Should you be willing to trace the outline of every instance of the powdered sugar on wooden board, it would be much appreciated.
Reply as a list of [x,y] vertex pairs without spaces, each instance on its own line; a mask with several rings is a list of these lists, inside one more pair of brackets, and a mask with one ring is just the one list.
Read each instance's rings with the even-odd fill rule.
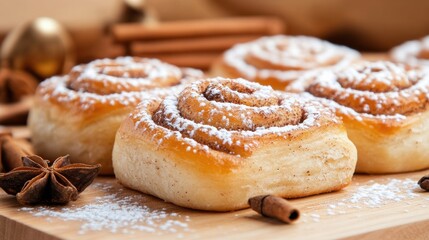
[[[418,179],[428,171],[419,172],[390,175],[356,175],[351,185],[341,191],[304,198],[290,200],[301,212],[301,217],[295,224],[285,225],[275,220],[262,217],[252,210],[248,209],[233,212],[219,213],[197,211],[181,208],[152,197],[122,188],[113,178],[100,178],[84,192],[80,196],[79,200],[67,206],[71,212],[83,206],[96,204],[100,198],[110,202],[107,207],[117,201],[126,206],[135,203],[142,208],[141,212],[164,211],[167,216],[159,218],[155,221],[156,227],[144,221],[131,223],[123,228],[118,227],[115,233],[105,228],[96,231],[92,226],[83,229],[82,225],[90,223],[85,219],[77,220],[65,220],[60,216],[34,216],[35,214],[46,215],[46,209],[35,207],[31,209],[25,209],[14,202],[13,196],[7,196],[1,192],[0,216],[6,219],[5,226],[14,226],[11,232],[15,235],[32,232],[28,228],[35,229],[46,234],[46,239],[171,239],[178,238],[207,239],[211,238],[228,239],[262,239],[266,238],[275,239],[282,239],[286,236],[295,239],[336,239],[356,236],[374,231],[383,231],[383,236],[392,237],[390,228],[414,223],[419,226],[429,223],[429,192],[423,192],[416,184]],[[163,226],[168,220],[179,221],[174,225]],[[137,214],[144,218],[156,215],[155,213]],[[123,222],[125,217],[120,215],[116,221]],[[403,228],[399,231],[392,231],[398,234],[410,228]],[[62,215],[61,207],[55,207]],[[177,232],[167,230],[173,227]],[[407,236],[414,236],[411,230]],[[137,209],[134,205],[127,209]],[[113,194],[117,195],[113,198],[108,197]]]
[[[91,188],[103,191],[104,195],[95,198],[91,203],[78,207],[22,207],[17,210],[28,212],[37,217],[44,217],[48,222],[57,219],[64,221],[77,221],[82,222],[79,233],[83,234],[90,231],[101,231],[106,230],[114,233],[116,232],[129,234],[135,231],[143,231],[149,233],[165,233],[192,232],[190,227],[191,217],[174,212],[165,210],[167,208],[156,209],[152,209],[144,204],[145,200],[145,195],[134,194],[134,195],[122,196],[116,193],[112,193],[113,185],[96,183],[91,186]],[[382,181],[376,180],[370,180],[356,185],[353,190],[348,192],[347,196],[328,202],[321,202],[316,211],[311,205],[300,210],[304,213],[302,221],[307,222],[311,220],[319,223],[324,218],[337,215],[352,214],[356,217],[359,217],[359,211],[364,211],[370,209],[387,207],[391,204],[403,204],[405,207],[403,212],[407,212],[406,206],[409,205],[408,200],[419,198],[425,198],[428,204],[419,204],[423,208],[429,207],[429,197],[417,184],[417,180],[408,178],[402,179],[388,178]]]
[[128,234],[132,234],[138,231],[160,235],[167,233],[175,233],[179,238],[192,230],[187,226],[190,221],[190,216],[185,216],[165,208],[152,208],[144,204],[147,200],[144,195],[136,193],[132,195],[123,195],[122,189],[114,189],[111,184],[94,183],[89,189],[103,192],[101,196],[96,197],[89,203],[79,206],[73,206],[75,205],[60,207],[38,206],[34,207],[22,207],[17,210],[27,212],[34,216],[43,218],[47,221],[77,221],[81,223],[78,234],[84,234],[93,231],[108,231],[112,233]]
[[347,215],[351,217],[358,218],[362,216],[362,212],[370,211],[370,209],[375,209],[390,208],[395,205],[400,206],[401,211],[405,213],[409,212],[407,206],[411,205],[410,200],[424,198],[424,203],[420,203],[418,207],[425,208],[429,206],[429,195],[424,192],[417,184],[417,180],[408,178],[402,179],[388,178],[381,181],[379,180],[370,180],[366,182],[358,184],[353,188],[353,191],[348,192],[346,197],[339,198],[334,201],[324,201],[319,204],[323,207],[318,206],[316,211],[315,206],[309,206],[303,209],[301,209],[303,213],[302,218],[302,222],[322,222],[339,215]]

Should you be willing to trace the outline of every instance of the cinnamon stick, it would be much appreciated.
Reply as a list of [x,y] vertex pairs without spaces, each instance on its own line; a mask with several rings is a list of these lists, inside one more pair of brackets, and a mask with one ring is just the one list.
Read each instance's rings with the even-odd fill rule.
[[12,124],[16,125],[21,124],[25,124],[28,114],[33,102],[31,97],[27,97],[18,102],[14,103],[6,104],[0,104],[0,124]]
[[2,129],[0,132],[0,172],[7,172],[13,169],[22,165],[21,157],[28,155],[32,155],[33,152],[29,143],[24,140],[20,140],[13,138],[11,133]]
[[141,40],[166,39],[173,38],[199,37],[208,36],[237,35],[257,34],[260,35],[270,35],[283,33],[284,29],[284,25],[282,21],[277,18],[269,17],[243,17],[239,18],[227,18],[202,20],[182,21],[168,22],[155,25],[131,24],[117,24],[113,26],[112,33],[116,41],[121,42],[127,42]]
[[424,175],[426,176],[421,177],[419,181],[418,180],[418,184],[421,188],[422,189],[426,191],[429,191],[429,175]]
[[216,52],[212,53],[213,52],[204,52],[200,53],[192,53],[186,54],[188,53],[168,54],[140,54],[132,53],[132,55],[137,56],[155,58],[159,59],[162,61],[181,67],[190,67],[205,70],[209,68],[212,62],[214,62],[221,54]]
[[27,73],[19,70],[14,70],[3,68],[0,71],[0,103],[12,103],[17,102],[21,100],[26,96],[33,95],[36,89],[38,82],[34,77]]
[[11,132],[15,139],[23,139],[30,140],[31,136],[31,133],[28,127],[24,125],[20,126],[0,126],[0,133],[5,132]]
[[137,55],[141,54],[170,53],[177,53],[192,52],[217,51],[222,52],[236,44],[250,41],[261,37],[261,35],[251,34],[250,35],[228,36],[222,36],[204,37],[184,39],[173,39],[153,41],[139,42],[133,42],[130,47],[132,53]]
[[268,217],[275,218],[286,223],[291,223],[297,220],[300,216],[299,211],[290,204],[287,200],[280,197],[269,195],[260,195],[262,196],[257,196],[249,199],[249,204],[252,209],[264,216]]
[[93,46],[89,48],[85,48],[77,49],[76,54],[78,58],[77,61],[83,63],[92,61],[95,59],[109,58],[113,58],[126,55],[125,46],[121,44],[114,43],[113,37],[109,35],[108,36],[104,36],[100,38],[98,42]]

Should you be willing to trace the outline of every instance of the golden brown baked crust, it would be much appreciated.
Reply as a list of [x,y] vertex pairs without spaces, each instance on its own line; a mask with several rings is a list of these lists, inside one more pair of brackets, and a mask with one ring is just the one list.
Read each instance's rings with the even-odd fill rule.
[[327,71],[319,75],[301,79],[290,85],[287,90],[295,92],[305,91],[317,98],[325,104],[334,108],[343,121],[347,129],[348,135],[358,149],[358,161],[356,171],[368,173],[390,173],[411,171],[428,168],[429,164],[427,160],[429,156],[429,125],[427,121],[429,115],[428,106],[429,76],[427,72],[420,68],[380,61],[378,62],[361,62],[347,69],[336,71]]
[[301,36],[291,36],[277,35],[279,36],[264,37],[254,41],[237,45],[225,52],[222,58],[213,65],[211,76],[222,76],[234,78],[242,77],[252,81],[258,82],[264,85],[271,85],[274,89],[283,90],[291,82],[309,72],[329,68],[340,68],[348,65],[360,57],[359,53],[346,47],[338,46],[316,38]]
[[154,59],[150,59],[126,57],[122,58],[97,60],[85,65],[76,66],[69,75],[61,77],[54,77],[43,82],[38,88],[34,106],[31,110],[29,118],[29,127],[32,132],[32,140],[37,153],[49,159],[54,159],[59,155],[70,154],[72,161],[93,164],[98,163],[102,164],[101,174],[113,174],[111,155],[115,134],[121,122],[126,116],[142,99],[152,96],[159,96],[179,92],[192,81],[203,76],[201,72],[193,69],[181,69]]
[[266,87],[240,79],[227,79],[217,78],[197,82],[188,87],[177,96],[168,96],[162,101],[156,100],[144,100],[122,124],[117,133],[113,153],[113,161],[116,177],[123,185],[161,198],[181,206],[197,209],[219,211],[228,211],[247,207],[248,198],[262,194],[273,194],[289,198],[300,197],[338,190],[349,184],[355,167],[356,159],[356,149],[348,138],[342,124],[329,109],[316,102],[297,98],[297,95],[274,92],[270,87]]

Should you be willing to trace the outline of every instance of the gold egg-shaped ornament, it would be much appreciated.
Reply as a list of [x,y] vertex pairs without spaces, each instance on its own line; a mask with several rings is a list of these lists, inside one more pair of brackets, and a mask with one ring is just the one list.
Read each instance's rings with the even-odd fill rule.
[[40,80],[56,75],[60,75],[68,72],[75,63],[75,56],[72,41],[66,29],[58,22],[51,18],[41,17],[14,29],[7,35],[2,45],[0,53],[2,67],[13,69],[22,70],[32,74]]

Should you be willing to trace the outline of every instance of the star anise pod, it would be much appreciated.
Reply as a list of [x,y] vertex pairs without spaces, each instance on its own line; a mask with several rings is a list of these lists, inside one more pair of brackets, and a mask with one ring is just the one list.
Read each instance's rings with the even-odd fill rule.
[[26,205],[39,203],[54,204],[65,204],[71,201],[75,201],[79,193],[83,191],[86,187],[90,185],[97,175],[101,166],[100,164],[94,165],[80,164],[82,163],[71,164],[68,155],[57,158],[49,167],[49,161],[35,155],[22,157],[23,166],[14,169],[7,173],[0,173],[0,187],[5,190],[8,194],[15,195],[19,203]]

